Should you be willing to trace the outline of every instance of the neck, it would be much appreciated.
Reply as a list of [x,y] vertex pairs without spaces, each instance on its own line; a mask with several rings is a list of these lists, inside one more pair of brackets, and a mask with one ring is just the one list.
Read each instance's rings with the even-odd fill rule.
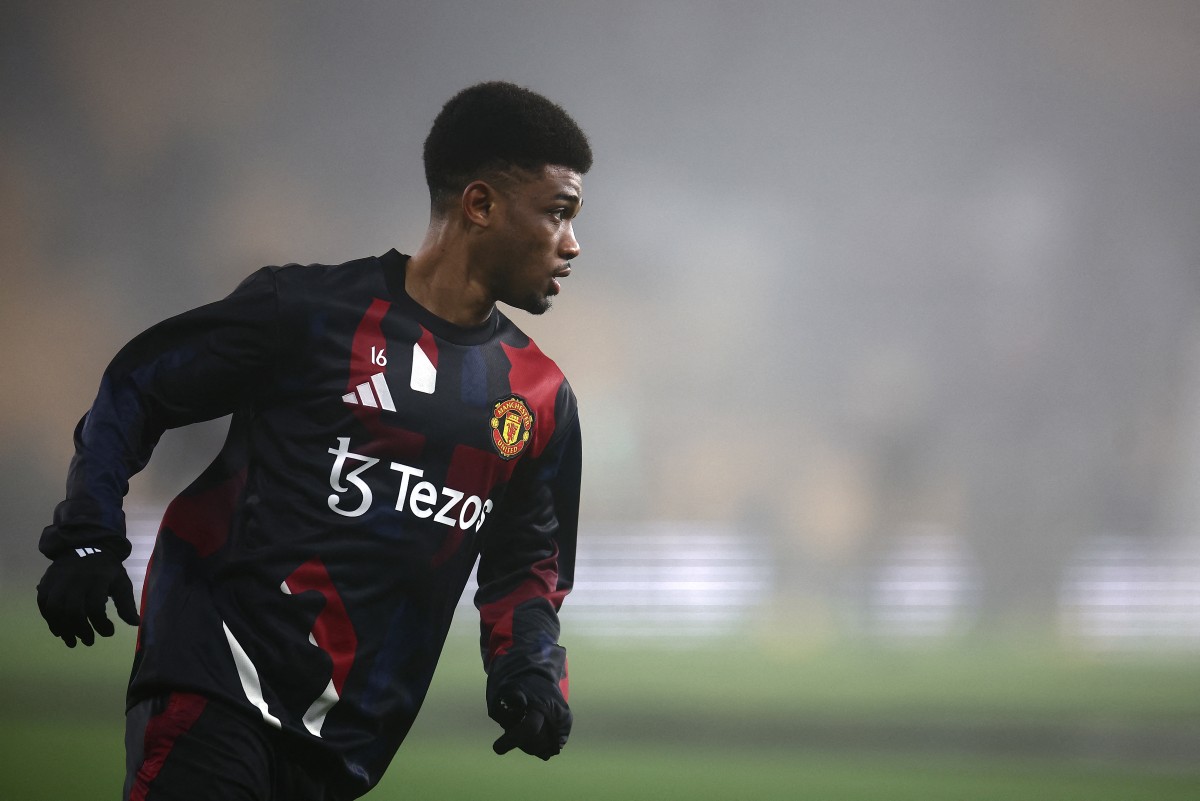
[[420,248],[410,257],[405,276],[405,291],[420,305],[437,316],[449,322],[466,327],[482,324],[488,320],[494,309],[494,300],[486,287],[472,272],[470,254],[465,234],[455,231],[451,222],[432,220]]

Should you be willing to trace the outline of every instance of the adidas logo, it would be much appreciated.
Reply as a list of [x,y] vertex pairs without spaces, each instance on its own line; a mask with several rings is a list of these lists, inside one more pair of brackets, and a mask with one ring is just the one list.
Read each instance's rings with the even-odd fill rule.
[[[371,376],[369,380],[357,385],[356,389],[342,396],[343,401],[348,404],[381,409],[392,412],[397,411],[384,374],[380,372]],[[430,395],[436,391],[437,369],[418,341],[413,346],[413,358],[410,379],[410,389]],[[387,362],[384,352],[371,348],[371,362],[378,366],[385,366]]]
[[361,405],[372,408],[381,408],[386,411],[395,412],[396,408],[385,378],[384,373],[375,373],[369,380],[358,385],[355,390],[342,396],[343,402],[353,405]]
[[74,549],[78,556],[82,557],[101,553],[100,549],[92,547],[82,547]]

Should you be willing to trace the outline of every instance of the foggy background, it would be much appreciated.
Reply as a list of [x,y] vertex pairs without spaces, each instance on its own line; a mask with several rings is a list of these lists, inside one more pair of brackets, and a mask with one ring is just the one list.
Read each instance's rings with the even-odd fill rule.
[[[652,636],[656,597],[667,625],[705,607],[714,621],[767,620],[772,638],[1038,630],[1103,647],[1200,647],[1200,5],[1193,2],[712,2],[5,3],[0,11],[0,212],[2,372],[0,395],[0,590],[30,597],[45,564],[35,544],[62,492],[74,424],[90,403],[104,365],[124,342],[159,319],[222,296],[259,265],[340,261],[418,246],[428,217],[420,145],[443,101],[477,80],[510,79],[559,101],[587,130],[597,155],[576,229],[584,251],[553,310],[543,318],[512,315],[566,371],[580,398],[586,445],[579,589],[565,606],[584,630],[622,620],[588,611],[635,601]],[[129,507],[150,522],[217,452],[223,424],[169,433],[148,470],[134,480]],[[603,588],[637,571],[637,598]]]

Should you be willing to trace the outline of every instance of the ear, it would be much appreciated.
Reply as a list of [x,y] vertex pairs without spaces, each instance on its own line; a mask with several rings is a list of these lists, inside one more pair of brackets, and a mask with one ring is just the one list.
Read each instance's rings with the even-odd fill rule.
[[461,206],[464,217],[472,223],[486,228],[491,225],[495,215],[496,207],[499,196],[497,190],[487,182],[476,180],[469,184],[464,190],[461,197]]

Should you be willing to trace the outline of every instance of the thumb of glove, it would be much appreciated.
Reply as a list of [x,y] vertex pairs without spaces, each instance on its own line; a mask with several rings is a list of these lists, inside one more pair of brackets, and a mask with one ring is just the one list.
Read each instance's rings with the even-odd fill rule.
[[533,742],[542,729],[544,722],[544,714],[531,708],[519,722],[505,731],[493,744],[493,749],[496,754],[503,755],[516,748],[532,747]]
[[123,569],[115,577],[109,588],[109,594],[113,600],[115,609],[121,620],[132,626],[139,626],[140,618],[135,602],[132,583],[127,573]]
[[[133,596],[132,582],[118,560],[110,565],[111,577],[96,577],[100,580],[87,588],[85,595],[85,610],[88,621],[97,634],[103,637],[111,637],[115,632],[114,626],[107,616],[106,611],[107,598],[111,597],[119,617],[128,624],[136,626],[139,621]],[[90,631],[82,631],[81,638],[85,645],[91,645],[93,640]]]

